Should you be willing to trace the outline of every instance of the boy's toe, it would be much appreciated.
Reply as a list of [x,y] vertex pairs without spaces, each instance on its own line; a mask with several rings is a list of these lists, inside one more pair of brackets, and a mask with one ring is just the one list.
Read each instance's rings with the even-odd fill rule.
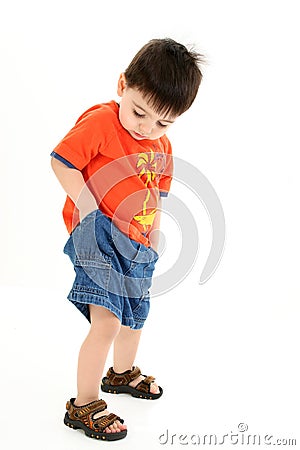
[[150,392],[153,394],[159,394],[160,391],[158,385],[155,383],[151,383],[150,388]]

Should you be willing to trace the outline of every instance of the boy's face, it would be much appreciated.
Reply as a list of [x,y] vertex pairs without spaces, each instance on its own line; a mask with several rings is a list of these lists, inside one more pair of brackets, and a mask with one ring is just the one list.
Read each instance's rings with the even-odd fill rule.
[[154,140],[159,138],[164,135],[170,126],[175,121],[176,117],[165,116],[157,115],[149,105],[143,96],[136,88],[128,88],[124,74],[121,74],[118,84],[118,95],[123,98],[120,103],[119,118],[121,124],[130,134],[134,139],[139,140],[147,139]]

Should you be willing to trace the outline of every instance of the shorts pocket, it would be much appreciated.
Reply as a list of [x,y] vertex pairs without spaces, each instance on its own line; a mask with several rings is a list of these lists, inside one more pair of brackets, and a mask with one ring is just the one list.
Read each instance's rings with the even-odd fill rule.
[[98,242],[101,230],[101,224],[98,228],[95,221],[98,210],[92,212],[84,218],[80,225],[73,231],[72,237],[75,254],[74,265],[80,265],[84,267],[94,267],[101,268],[106,265],[111,263],[111,255],[108,250],[108,245],[103,235],[103,239]]
[[134,319],[136,320],[138,319],[144,321],[147,317],[149,312],[150,306],[150,296],[148,295],[143,295],[140,299],[132,302],[132,311]]
[[76,278],[75,283],[78,285],[85,286],[88,288],[95,288],[100,289],[107,294],[109,283],[111,271],[111,265],[107,257],[108,256],[102,258],[98,255],[94,258],[90,256],[83,256],[77,255],[75,261],[74,267],[76,274]]
[[143,294],[145,296],[149,294],[149,290],[152,284],[152,278],[154,270],[154,264],[155,263],[151,262],[143,267],[143,277],[141,281],[141,285]]

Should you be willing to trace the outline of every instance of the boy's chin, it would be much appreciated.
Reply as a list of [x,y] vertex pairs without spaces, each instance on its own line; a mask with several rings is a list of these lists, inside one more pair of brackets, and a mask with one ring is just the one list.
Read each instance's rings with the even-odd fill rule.
[[129,132],[133,138],[137,140],[141,140],[150,139],[149,137],[141,135],[140,134],[133,131],[129,131]]

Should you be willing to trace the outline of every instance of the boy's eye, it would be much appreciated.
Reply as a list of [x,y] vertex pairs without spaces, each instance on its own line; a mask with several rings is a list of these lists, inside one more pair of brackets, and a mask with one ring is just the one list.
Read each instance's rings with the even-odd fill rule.
[[[132,110],[135,116],[139,118],[145,118],[145,114],[141,114],[139,113],[134,109]],[[158,120],[157,124],[159,127],[164,128],[168,126],[169,125],[163,124],[159,121]]]
[[145,115],[143,114],[139,114],[134,108],[133,111],[134,115],[141,118],[141,117],[145,117]]

